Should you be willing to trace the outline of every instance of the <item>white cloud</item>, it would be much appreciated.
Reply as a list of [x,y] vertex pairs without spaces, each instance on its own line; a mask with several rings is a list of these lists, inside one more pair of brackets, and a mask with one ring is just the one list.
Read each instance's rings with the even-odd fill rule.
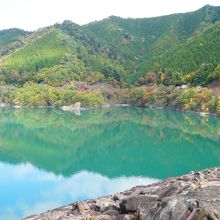
[[183,12],[195,10],[206,4],[220,5],[220,0],[192,0],[194,1],[187,0],[183,1],[171,0],[109,0],[0,0],[0,21],[1,19],[0,29],[12,27],[17,27],[29,30],[33,30],[45,26],[51,25],[57,22],[61,22],[66,19],[71,20],[79,24],[84,24],[95,20],[99,20],[111,15],[115,15],[123,17],[150,17],[179,12]]
[[82,171],[69,177],[57,176],[55,174],[38,169],[29,164],[12,165],[0,163],[1,170],[0,175],[1,182],[0,183],[0,218],[5,220],[8,215],[10,220],[21,218],[19,217],[39,213],[68,203],[85,199],[90,199],[99,197],[104,195],[111,194],[122,191],[137,185],[150,184],[159,180],[157,179],[146,177],[125,177],[125,176],[113,178],[109,178],[100,174],[86,171]]
[[[54,188],[52,194],[55,195],[59,195],[60,199],[68,193],[71,197],[72,201],[76,201],[80,197],[95,198],[103,195],[110,194],[122,191],[130,188],[137,185],[151,184],[158,181],[158,179],[151,178],[145,177],[120,177],[111,179],[100,174],[88,172],[89,171],[82,171],[76,174],[75,174],[69,178],[64,180],[55,187]],[[51,191],[46,193],[51,197]]]

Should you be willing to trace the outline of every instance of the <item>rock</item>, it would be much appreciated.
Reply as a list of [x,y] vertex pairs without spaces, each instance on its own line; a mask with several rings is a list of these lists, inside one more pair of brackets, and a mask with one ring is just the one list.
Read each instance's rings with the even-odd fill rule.
[[199,115],[203,117],[208,116],[210,114],[206,112],[200,112]]
[[121,204],[120,202],[120,207],[123,213],[129,213],[134,212],[134,213],[142,207],[144,207],[150,203],[155,200],[155,197],[151,197],[150,195],[139,195],[141,194],[132,196],[122,199]]
[[0,107],[7,107],[7,104],[6,104],[2,102],[0,102]]
[[220,167],[205,170],[198,172],[192,172],[183,176],[174,178],[170,178],[154,184],[146,186],[138,186],[124,192],[115,194],[116,195],[103,197],[96,200],[91,200],[75,203],[70,206],[66,206],[38,215],[25,218],[25,220],[62,219],[101,219],[112,220],[116,219],[127,220],[139,219],[148,220],[198,220],[202,219],[207,220],[215,220],[220,219]]
[[18,109],[22,108],[22,106],[18,105],[14,105],[13,108]]
[[76,115],[80,115],[81,105],[81,103],[79,102],[78,102],[73,105],[67,106],[63,106],[60,108],[64,111],[67,111],[75,113]]
[[74,108],[79,109],[81,108],[81,104],[82,103],[78,102],[74,104]]

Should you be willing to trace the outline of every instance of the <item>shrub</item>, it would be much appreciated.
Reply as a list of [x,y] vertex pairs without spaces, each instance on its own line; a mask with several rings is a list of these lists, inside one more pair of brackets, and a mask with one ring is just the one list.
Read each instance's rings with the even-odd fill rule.
[[84,91],[80,92],[80,91],[74,94],[73,101],[76,102],[81,102],[82,106],[87,107],[95,107],[102,106],[104,103],[104,99],[102,94],[101,91]]
[[87,107],[88,106],[100,106],[104,103],[104,99],[102,93],[99,91],[90,91],[80,92],[76,91],[74,87],[73,86],[69,86],[61,89],[47,85],[41,85],[34,83],[27,83],[21,88],[17,89],[13,100],[13,104],[25,106],[53,106],[70,105],[75,103],[76,102],[81,102],[83,106]]
[[219,116],[220,114],[220,96],[218,96],[217,101],[216,108],[216,112]]

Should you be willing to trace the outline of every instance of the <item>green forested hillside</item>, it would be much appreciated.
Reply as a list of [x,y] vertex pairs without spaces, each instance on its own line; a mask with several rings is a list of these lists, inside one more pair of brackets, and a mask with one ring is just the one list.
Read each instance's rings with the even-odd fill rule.
[[[10,94],[10,86],[0,90],[0,101],[21,105],[58,105],[71,104],[77,101],[82,102],[85,106],[104,102],[102,95],[108,100],[112,101],[144,105],[171,107],[182,109],[207,111],[220,114],[219,88],[220,76],[220,7],[207,5],[197,11],[152,18],[128,19],[112,16],[100,21],[81,26],[69,21],[58,24],[29,33],[16,29],[0,31],[0,85],[9,84],[15,86]],[[197,89],[189,88],[186,92],[177,90],[183,84],[193,87],[197,86]],[[155,86],[150,89],[136,89],[135,86],[143,86]],[[102,89],[102,94],[94,92],[92,91]],[[202,88],[209,86],[209,90]],[[121,91],[115,93],[114,89]]]
[[[220,38],[218,21],[220,20],[220,7],[213,7],[208,5],[196,11],[183,14],[177,14],[155,18],[137,19],[124,19],[117,17],[111,17],[100,22],[96,22],[85,26],[96,35],[98,39],[103,40],[106,44],[110,45],[123,57],[126,64],[130,69],[130,78],[136,80],[139,75],[140,76],[150,70],[160,71],[162,67],[166,68],[170,68],[174,71],[186,72],[197,69],[201,64],[213,62],[217,65],[220,56],[218,48],[212,50],[214,45],[218,43]],[[195,56],[199,54],[200,55],[198,59],[194,61]],[[203,53],[207,48],[210,52]],[[203,43],[203,47],[201,46],[201,42]],[[187,47],[190,43],[190,48]]]
[[103,45],[93,37],[87,36],[87,32],[83,30],[83,28],[79,26],[75,30],[76,25],[74,23],[66,21],[61,25],[56,25],[49,28],[41,33],[34,33],[35,36],[28,36],[25,44],[11,53],[5,56],[2,56],[0,60],[0,67],[2,70],[4,76],[4,80],[9,83],[20,83],[35,79],[47,81],[46,82],[55,86],[59,84],[63,85],[62,80],[70,81],[71,80],[79,80],[95,82],[103,77],[110,81],[114,79],[121,81],[126,82],[127,76],[125,73],[125,67],[119,62],[113,58],[110,49],[104,45]]
[[59,35],[58,31],[52,31],[51,29],[51,32],[47,33],[35,40],[14,52],[6,57],[5,59],[9,68],[11,68],[11,70],[15,70],[19,72],[26,71],[31,71],[29,72],[36,71],[44,67],[50,67],[58,63],[64,55],[65,53],[65,45],[60,42],[59,39]]
[[[78,80],[95,82],[98,80],[105,80],[109,82],[115,81],[124,85],[137,83],[138,79],[150,70],[154,70],[156,73],[173,71],[183,75],[199,69],[202,64],[212,64],[214,69],[219,65],[220,50],[219,46],[220,36],[220,26],[219,22],[220,18],[220,7],[213,7],[208,5],[196,11],[182,14],[176,14],[154,18],[132,19],[125,19],[113,16],[98,22],[94,22],[84,26],[80,26],[69,21],[49,27],[44,31],[37,32],[29,34],[25,39],[23,45],[1,57],[0,62],[0,67],[7,82],[20,83],[25,82],[31,79],[43,80],[53,85],[54,80],[56,85],[64,83],[57,83],[59,80],[64,81],[67,76],[67,81],[75,79]],[[11,37],[7,37],[7,41],[11,41],[18,36],[19,31],[16,29],[12,35],[13,31],[0,32],[0,44],[6,44],[4,32],[10,34]],[[57,69],[62,69],[62,71],[57,71]]]
[[25,36],[28,32],[25,31],[20,29],[14,28],[12,29],[4,30],[0,31],[0,46],[4,46],[10,43],[11,43],[17,39],[18,37]]
[[[161,58],[159,58],[159,61],[163,66],[175,68],[181,71],[188,72],[192,70],[197,69],[201,64],[206,63],[211,63],[215,65],[220,63],[220,25],[220,21],[218,23],[211,25],[202,32],[188,39],[182,43],[175,47],[162,54]],[[171,54],[175,54],[172,57]]]

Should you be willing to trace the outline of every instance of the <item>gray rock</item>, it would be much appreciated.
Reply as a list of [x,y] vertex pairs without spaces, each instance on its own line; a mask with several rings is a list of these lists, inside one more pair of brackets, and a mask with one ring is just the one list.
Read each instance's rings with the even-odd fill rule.
[[220,219],[220,167],[205,170],[198,172],[191,172],[190,174],[179,177],[166,179],[166,180],[147,186],[138,186],[124,192],[113,195],[100,198],[96,200],[89,200],[62,207],[42,214],[25,218],[25,220],[48,220],[65,219],[110,220],[131,220],[135,219],[152,220],[215,220]]

